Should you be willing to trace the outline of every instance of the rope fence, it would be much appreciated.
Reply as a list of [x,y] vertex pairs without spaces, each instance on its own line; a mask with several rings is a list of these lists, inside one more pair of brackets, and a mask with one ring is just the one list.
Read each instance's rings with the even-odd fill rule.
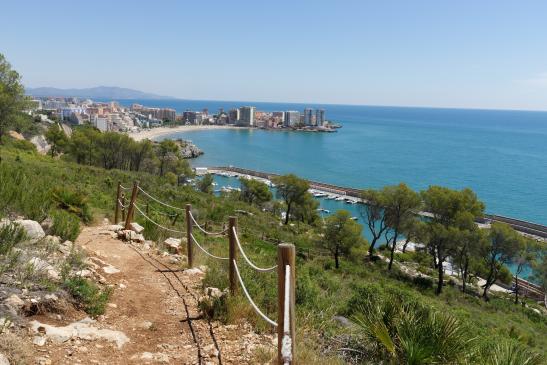
[[[294,365],[295,335],[295,246],[291,244],[279,243],[277,247],[277,264],[271,267],[265,268],[260,267],[253,263],[245,252],[238,236],[237,225],[237,217],[229,217],[228,228],[218,232],[212,232],[207,230],[198,223],[192,213],[190,204],[186,204],[184,209],[168,204],[148,193],[135,182],[133,186],[130,201],[126,205],[123,191],[131,189],[118,184],[115,211],[115,222],[119,223],[119,211],[121,210],[126,230],[130,229],[135,210],[146,220],[163,230],[174,233],[186,238],[188,263],[189,268],[193,268],[193,245],[197,246],[204,254],[213,259],[224,261],[228,261],[229,269],[230,295],[235,295],[240,287],[251,306],[258,316],[277,329],[278,341],[278,365]],[[278,300],[277,321],[272,320],[260,309],[251,296],[241,275],[237,260],[239,252],[246,263],[255,271],[261,273],[271,272],[277,269],[278,287]],[[186,216],[186,231],[167,227],[153,220],[148,213],[148,204],[146,212],[136,203],[139,193],[159,204],[168,208],[179,211],[184,211]],[[223,257],[212,254],[199,243],[193,233],[193,227],[195,227],[206,236],[222,236],[227,234],[229,246],[229,257]],[[174,226],[179,215],[154,210],[155,212],[174,219],[172,223]]]

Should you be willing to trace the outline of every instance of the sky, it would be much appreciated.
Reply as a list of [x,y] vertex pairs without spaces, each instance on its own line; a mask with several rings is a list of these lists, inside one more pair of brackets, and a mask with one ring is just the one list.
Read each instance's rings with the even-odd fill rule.
[[9,0],[2,3],[0,14],[0,51],[23,76],[24,85],[31,87],[83,88],[102,85],[123,87],[188,99],[233,100],[412,106],[547,110],[547,1],[463,0],[453,1],[423,0],[378,1],[322,0],[231,1],[121,0],[65,1]]

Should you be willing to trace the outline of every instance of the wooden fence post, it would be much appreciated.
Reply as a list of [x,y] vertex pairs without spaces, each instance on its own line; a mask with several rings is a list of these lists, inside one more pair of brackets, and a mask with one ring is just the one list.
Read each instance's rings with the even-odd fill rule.
[[290,365],[296,365],[295,354],[295,275],[295,245],[283,243],[278,245],[278,258],[277,262],[278,266],[277,270],[278,278],[278,317],[277,321],[278,343],[278,364],[283,365],[285,364],[283,357],[282,351],[285,323],[285,269],[286,265],[290,265],[289,318],[289,327],[288,325],[291,341],[291,358]]
[[229,243],[229,271],[230,293],[233,295],[237,293],[238,287],[238,280],[236,276],[236,272],[234,260],[237,260],[237,249],[238,251],[234,229],[235,227],[237,230],[237,217],[230,216],[229,219],[228,231]]
[[125,197],[125,193],[122,193],[121,198],[121,204],[123,205],[121,210],[122,212],[122,221],[125,222],[126,216],[126,211],[125,204],[126,200]]
[[193,267],[193,254],[192,235],[192,231],[193,223],[191,219],[191,204],[186,204],[185,208],[186,210],[186,217],[187,239],[187,257],[189,269]]
[[138,192],[138,183],[136,180],[133,185],[132,193],[131,198],[126,217],[125,226],[125,230],[129,230],[130,229],[130,225],[133,218],[134,212],[134,208],[135,202],[137,198]]
[[119,220],[120,199],[121,197],[121,182],[118,182],[117,191],[116,201],[114,219],[114,223],[112,224],[118,224]]

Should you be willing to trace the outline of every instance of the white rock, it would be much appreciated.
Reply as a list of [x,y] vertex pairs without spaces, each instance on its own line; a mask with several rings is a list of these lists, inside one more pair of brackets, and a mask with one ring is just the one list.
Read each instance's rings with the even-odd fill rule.
[[10,365],[10,363],[8,359],[4,354],[0,353],[0,365]]
[[135,242],[142,243],[146,242],[145,241],[145,239],[143,235],[142,234],[138,234],[134,233],[131,237],[131,240]]
[[140,328],[148,330],[153,327],[153,323],[149,321],[144,321],[139,324],[139,326]]
[[183,273],[191,276],[196,275],[204,275],[204,272],[202,271],[198,268],[193,268],[185,270],[184,271]]
[[106,229],[106,230],[114,232],[119,232],[117,231],[123,230],[123,226],[121,225],[116,224],[114,225],[110,225],[104,228]]
[[57,295],[53,294],[47,294],[43,297],[47,300],[52,301],[57,301],[58,299]]
[[87,278],[92,276],[92,272],[91,271],[86,269],[84,269],[77,271],[75,274],[76,276],[85,277]]
[[120,272],[121,271],[113,266],[109,265],[104,267],[103,266],[103,271],[107,274],[115,274]]
[[165,240],[164,243],[167,247],[168,250],[173,253],[178,253],[180,249],[181,240],[179,239],[170,237]]
[[28,264],[33,266],[36,271],[42,272],[46,272],[47,275],[49,279],[56,280],[60,279],[59,278],[59,274],[48,262],[37,257],[34,257],[28,261]]
[[25,302],[19,298],[20,297],[15,294],[13,294],[3,301],[3,302],[13,308],[20,308],[24,306]]
[[63,327],[57,327],[41,323],[35,320],[30,322],[31,330],[35,333],[41,333],[56,343],[62,343],[74,338],[89,340],[103,339],[107,341],[116,343],[119,350],[130,340],[123,332],[106,329],[99,329],[90,325],[95,322],[87,317],[79,322],[75,322]]
[[219,298],[223,296],[223,292],[219,289],[214,287],[206,287],[204,291],[206,295],[212,298]]
[[22,226],[26,233],[27,237],[31,242],[35,242],[45,237],[45,233],[42,227],[38,222],[31,220],[16,220],[15,222],[21,226]]
[[33,344],[39,346],[44,346],[46,344],[47,338],[42,336],[35,336],[33,339]]
[[130,222],[130,227],[135,233],[139,234],[143,232],[144,231],[144,227],[143,227],[139,224],[136,222],[132,222],[131,224]]

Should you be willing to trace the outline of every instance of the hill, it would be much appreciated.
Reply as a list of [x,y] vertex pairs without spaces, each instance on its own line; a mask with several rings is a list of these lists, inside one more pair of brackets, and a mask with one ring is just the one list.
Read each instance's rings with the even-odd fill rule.
[[76,89],[78,88],[65,89],[49,87],[44,87],[32,88],[26,87],[26,93],[29,95],[43,97],[69,97],[92,98],[117,99],[173,99],[173,97],[154,94],[132,89],[126,88],[107,86],[97,86],[99,87],[86,88]]

